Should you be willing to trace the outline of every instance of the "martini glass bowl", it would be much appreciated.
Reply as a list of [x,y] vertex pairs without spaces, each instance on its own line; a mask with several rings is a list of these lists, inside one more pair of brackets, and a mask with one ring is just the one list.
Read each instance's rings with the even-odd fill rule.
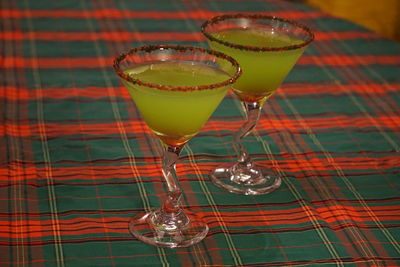
[[155,135],[160,139],[164,149],[162,160],[162,170],[167,196],[160,208],[133,217],[129,223],[129,230],[135,237],[144,242],[155,246],[172,248],[179,247],[185,247],[198,243],[207,235],[208,226],[199,216],[183,208],[181,202],[182,191],[175,170],[175,164],[185,144],[198,132],[214,111],[224,97],[230,85],[235,82],[241,73],[238,63],[231,57],[219,52],[190,46],[160,45],[150,45],[133,49],[115,58],[113,67],[135,103],[143,119]]
[[232,88],[240,100],[245,112],[247,119],[243,126],[233,136],[233,145],[238,157],[237,162],[224,164],[213,171],[211,178],[214,184],[233,193],[249,195],[266,194],[272,192],[280,186],[281,178],[277,172],[272,169],[263,167],[253,162],[241,142],[243,137],[247,136],[254,128],[258,122],[263,104],[277,89],[301,56],[306,48],[314,39],[313,33],[305,26],[299,23],[282,18],[275,17],[258,14],[229,14],[214,17],[203,23],[201,30],[212,49],[223,52],[235,58],[241,67],[243,72]]

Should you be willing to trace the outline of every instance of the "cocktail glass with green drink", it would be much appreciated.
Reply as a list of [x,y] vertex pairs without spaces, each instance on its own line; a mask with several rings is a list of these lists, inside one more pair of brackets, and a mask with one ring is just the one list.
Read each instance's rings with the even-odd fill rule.
[[167,197],[160,208],[140,214],[132,218],[129,224],[129,229],[134,236],[146,243],[162,247],[184,247],[192,245],[202,240],[208,232],[207,224],[198,216],[182,208],[181,201],[182,191],[175,170],[175,164],[184,145],[200,130],[224,97],[230,85],[236,81],[241,72],[239,65],[233,58],[222,53],[206,49],[187,46],[159,45],[152,45],[132,49],[128,52],[117,57],[114,62],[114,68],[134,101],[142,117],[154,134],[161,140],[164,147],[164,153],[162,159],[162,171],[165,182]]
[[247,121],[233,137],[233,143],[238,156],[237,162],[226,164],[217,168],[211,175],[211,179],[216,185],[234,193],[250,195],[265,194],[274,190],[281,185],[281,177],[272,169],[261,167],[252,161],[241,142],[242,138],[249,134],[256,125],[260,116],[262,105],[277,89],[301,56],[309,43],[313,41],[314,35],[307,27],[299,23],[285,19],[257,14],[230,14],[215,17],[208,20],[202,25],[201,29],[213,49],[230,55],[238,61],[243,71],[241,76],[232,87],[234,92],[239,98],[247,116]]

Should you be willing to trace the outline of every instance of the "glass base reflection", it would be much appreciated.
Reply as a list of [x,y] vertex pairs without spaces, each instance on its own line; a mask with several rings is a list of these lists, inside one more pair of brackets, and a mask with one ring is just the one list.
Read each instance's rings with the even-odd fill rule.
[[134,236],[145,243],[161,247],[170,248],[188,247],[199,242],[206,237],[209,229],[207,225],[200,217],[193,213],[187,211],[183,212],[183,210],[176,212],[166,212],[160,209],[145,214],[141,214],[131,219],[129,223],[129,230]]
[[246,164],[238,163],[228,163],[215,169],[211,176],[212,182],[219,187],[234,193],[248,195],[257,195],[270,193],[276,189],[281,185],[281,177],[273,170],[264,168],[253,163],[245,165]]

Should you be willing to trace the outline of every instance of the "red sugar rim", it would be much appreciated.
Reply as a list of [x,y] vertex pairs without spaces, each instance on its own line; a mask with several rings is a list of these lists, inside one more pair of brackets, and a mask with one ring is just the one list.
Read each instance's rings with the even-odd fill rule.
[[[134,84],[162,90],[173,91],[190,91],[212,89],[218,88],[232,84],[238,79],[242,72],[240,67],[238,63],[231,57],[223,53],[216,51],[199,47],[190,46],[172,45],[147,45],[142,47],[134,48],[130,49],[127,53],[123,53],[118,56],[114,59],[113,67],[115,71],[121,78]],[[150,52],[159,50],[160,51],[167,49],[175,50],[181,52],[191,51],[204,53],[218,57],[223,59],[229,61],[236,70],[233,76],[232,76],[227,80],[221,82],[208,85],[190,86],[178,86],[164,85],[146,82],[136,79],[131,76],[126,74],[122,71],[120,67],[120,63],[128,56],[134,55],[136,53],[142,51],[150,53]]]
[[[312,31],[306,26],[300,23],[286,19],[278,17],[266,15],[258,14],[246,14],[238,13],[236,14],[228,14],[224,15],[216,16],[204,22],[201,27],[201,31],[209,40],[214,41],[229,47],[238,49],[242,50],[246,50],[258,52],[267,51],[277,51],[292,50],[304,47],[310,43],[314,40],[314,35]],[[221,40],[215,37],[208,33],[206,28],[221,21],[228,19],[238,19],[236,18],[258,19],[262,19],[272,21],[278,21],[288,23],[304,30],[307,34],[307,39],[300,44],[278,47],[266,47],[250,46],[232,43]]]

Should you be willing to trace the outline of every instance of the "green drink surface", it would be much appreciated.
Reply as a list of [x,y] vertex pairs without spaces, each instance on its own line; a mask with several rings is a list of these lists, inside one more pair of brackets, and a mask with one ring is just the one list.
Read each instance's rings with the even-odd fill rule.
[[[234,90],[242,100],[253,101],[268,97],[273,94],[288,74],[304,51],[305,47],[297,49],[277,51],[253,51],[229,47],[211,40],[210,44],[212,48],[232,56],[237,60],[242,69],[242,74],[233,86]],[[271,33],[270,31],[259,28],[245,28],[243,29],[231,29],[218,32],[211,34],[216,38],[226,42],[247,46],[264,47],[283,47],[302,43],[303,41],[282,33]]]
[[[198,132],[217,107],[227,92],[228,86],[212,89],[180,91],[171,91],[137,85],[124,81],[125,85],[139,110],[143,118],[152,131],[162,139],[166,143],[170,145],[175,145],[185,142]],[[192,86],[209,85],[225,81],[231,77],[224,72],[214,67],[205,64],[193,63],[189,61],[165,61],[142,65],[123,71],[132,77],[148,83],[173,86]]]

